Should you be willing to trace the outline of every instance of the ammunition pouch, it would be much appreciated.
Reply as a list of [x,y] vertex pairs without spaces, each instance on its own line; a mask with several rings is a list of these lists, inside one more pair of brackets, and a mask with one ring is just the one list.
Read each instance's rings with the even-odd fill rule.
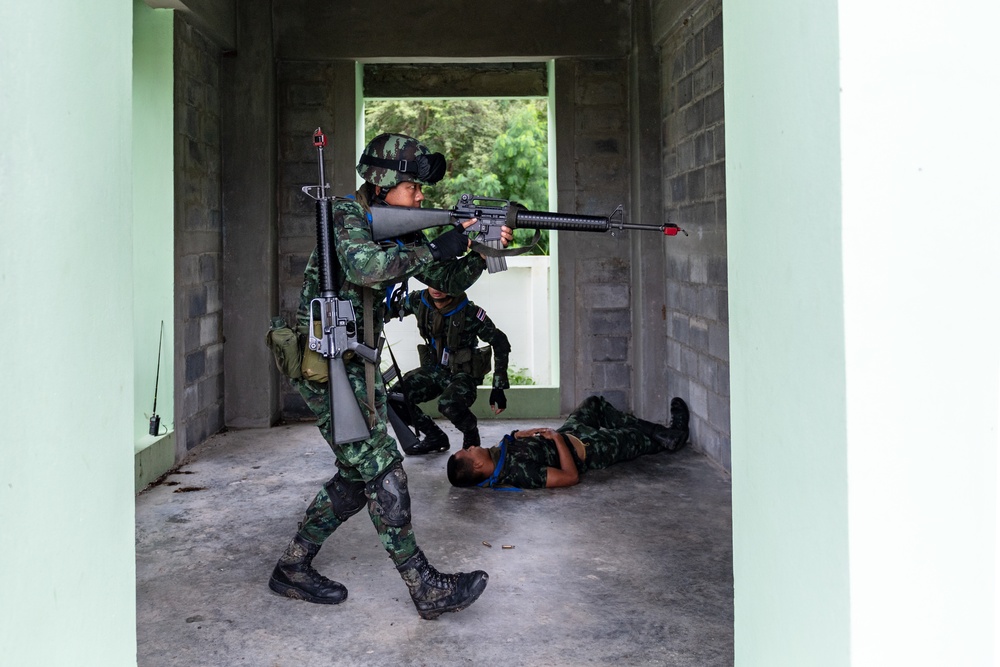
[[490,371],[492,363],[492,349],[489,345],[478,348],[464,348],[452,353],[450,366],[453,373],[460,372],[466,373],[476,378],[482,378]]
[[295,331],[286,325],[282,319],[275,318],[265,337],[265,343],[272,352],[278,370],[284,375],[292,379],[300,379],[303,375],[303,345],[300,335]]
[[475,377],[480,378],[484,377],[492,368],[492,350],[491,346],[484,346],[473,350],[471,362],[471,370],[470,374]]
[[[480,378],[484,377],[492,368],[492,349],[489,345],[477,348],[463,348],[455,350],[449,350],[449,357],[447,367],[452,373],[462,372]],[[417,346],[421,367],[433,367],[438,365],[438,360],[434,350],[430,345],[422,344]]]
[[419,359],[420,367],[432,367],[437,365],[437,357],[434,350],[430,345],[424,344],[419,344],[417,348]]

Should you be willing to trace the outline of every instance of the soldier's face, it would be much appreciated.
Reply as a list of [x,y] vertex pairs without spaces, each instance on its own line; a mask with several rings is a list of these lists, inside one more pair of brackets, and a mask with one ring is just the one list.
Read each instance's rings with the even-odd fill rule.
[[447,293],[428,287],[427,291],[430,298],[436,308],[440,309],[446,306],[451,301],[451,297]]
[[421,184],[410,182],[402,182],[390,189],[386,194],[385,201],[388,205],[410,207],[419,207],[424,198]]

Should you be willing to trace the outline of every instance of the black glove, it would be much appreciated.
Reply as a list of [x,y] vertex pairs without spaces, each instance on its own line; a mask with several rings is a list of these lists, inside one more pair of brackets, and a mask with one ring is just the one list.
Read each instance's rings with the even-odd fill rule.
[[507,408],[507,401],[503,389],[495,388],[491,392],[489,400],[490,406],[495,405],[502,410]]
[[468,238],[464,234],[462,229],[455,228],[439,236],[429,243],[429,245],[432,255],[435,260],[445,260],[459,257],[465,253],[469,246]]

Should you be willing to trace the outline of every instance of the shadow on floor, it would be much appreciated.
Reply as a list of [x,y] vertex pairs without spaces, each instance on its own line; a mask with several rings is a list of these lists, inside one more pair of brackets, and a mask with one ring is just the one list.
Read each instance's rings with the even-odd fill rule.
[[[313,564],[320,572],[347,585],[349,600],[338,606],[313,605],[276,596],[266,587],[270,572],[319,487],[335,473],[334,456],[313,424],[304,423],[219,434],[195,450],[183,466],[136,497],[138,667],[342,665],[657,665],[711,667],[733,665],[733,597],[730,484],[727,476],[696,450],[651,455],[585,475],[579,485],[567,489],[515,492],[451,488],[444,474],[447,454],[406,458],[416,537],[431,563],[444,572],[484,569],[491,575],[487,590],[471,608],[430,622],[418,618],[405,586],[380,544],[365,510],[354,516],[326,542]],[[530,424],[492,419],[480,421],[484,445],[519,427],[561,425],[559,420],[533,420]],[[442,424],[456,449],[462,440],[450,425]]]

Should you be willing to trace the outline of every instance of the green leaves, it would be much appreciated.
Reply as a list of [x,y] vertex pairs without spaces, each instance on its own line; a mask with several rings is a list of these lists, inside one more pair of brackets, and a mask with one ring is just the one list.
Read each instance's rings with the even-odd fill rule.
[[[365,111],[366,141],[383,132],[397,132],[416,137],[432,150],[443,152],[448,163],[448,170],[444,179],[432,187],[424,187],[426,205],[438,208],[453,208],[462,193],[513,200],[532,210],[548,210],[548,148],[547,101],[539,99],[519,100],[474,99],[470,100],[399,100],[367,101]],[[533,235],[533,230],[515,230],[515,245],[527,243]],[[548,232],[543,230],[541,243],[529,254],[548,254]]]

